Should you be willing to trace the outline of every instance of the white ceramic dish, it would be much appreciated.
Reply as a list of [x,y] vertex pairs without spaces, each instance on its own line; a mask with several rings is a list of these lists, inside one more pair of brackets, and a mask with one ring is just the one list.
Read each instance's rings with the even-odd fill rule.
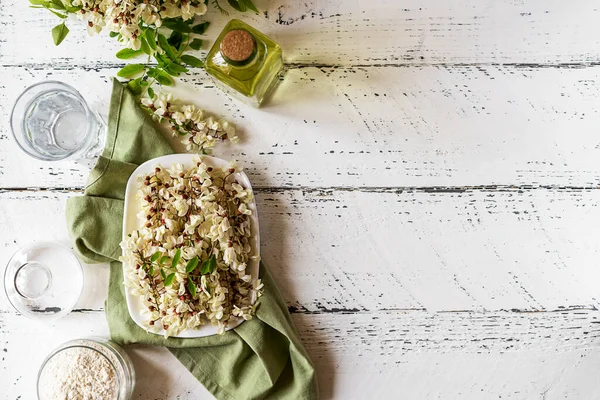
[[[126,189],[123,226],[123,239],[130,233],[139,228],[143,222],[139,220],[137,216],[140,210],[139,202],[136,198],[136,193],[139,187],[138,177],[152,172],[157,165],[167,168],[177,163],[181,164],[185,167],[192,167],[195,163],[193,154],[174,154],[149,160],[138,167],[132,174],[128,181]],[[143,306],[140,299],[130,294],[126,288],[126,300],[131,317],[135,323],[144,329],[144,319],[141,312]],[[252,238],[251,243],[253,254],[259,255],[260,246],[259,229],[257,210],[255,200],[249,206],[252,212],[251,221]],[[191,338],[209,336],[217,333],[217,327],[207,324],[196,329],[183,331],[173,337],[186,338]],[[229,162],[219,158],[208,156],[202,156],[203,162],[214,168],[228,167]],[[254,278],[258,278],[259,266],[259,261],[249,261],[247,270]],[[244,172],[234,174],[238,181],[248,188],[252,189],[250,181]],[[240,319],[236,322],[229,324],[227,329],[233,329],[245,320]],[[154,332],[160,335],[164,334],[164,330]]]

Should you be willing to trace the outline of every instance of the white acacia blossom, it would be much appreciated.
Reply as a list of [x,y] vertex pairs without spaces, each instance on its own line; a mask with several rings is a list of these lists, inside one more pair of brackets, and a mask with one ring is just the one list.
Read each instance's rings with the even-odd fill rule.
[[165,337],[176,335],[183,330],[196,328],[207,323],[217,326],[219,334],[223,334],[231,321],[241,319],[250,320],[255,311],[256,301],[262,294],[263,283],[246,271],[248,263],[259,258],[253,251],[251,244],[252,235],[249,205],[253,197],[251,190],[237,181],[235,172],[241,171],[234,164],[224,169],[208,167],[199,155],[191,169],[176,164],[167,169],[157,165],[152,173],[140,177],[138,193],[141,209],[139,214],[140,228],[132,232],[120,245],[123,249],[124,283],[128,291],[142,300],[148,330],[157,331],[164,329]]
[[184,20],[188,20],[198,15],[204,15],[208,9],[202,0],[81,0],[62,0],[82,9],[78,12],[80,18],[88,22],[88,32],[92,35],[99,32],[104,28],[121,35],[126,46],[138,50],[141,46],[140,36],[141,32],[140,24],[153,25],[160,28],[163,18],[176,18],[180,17]]
[[195,108],[195,105],[185,104],[173,97],[171,93],[161,92],[152,98],[146,97],[141,99],[142,105],[148,109],[152,114],[154,118],[160,122],[166,122],[169,126],[173,135],[182,137],[182,141],[188,151],[196,151],[207,152],[214,147],[218,141],[228,141],[236,144],[239,140],[235,133],[235,127],[227,121],[223,119],[217,119],[212,116],[206,114],[204,110]]

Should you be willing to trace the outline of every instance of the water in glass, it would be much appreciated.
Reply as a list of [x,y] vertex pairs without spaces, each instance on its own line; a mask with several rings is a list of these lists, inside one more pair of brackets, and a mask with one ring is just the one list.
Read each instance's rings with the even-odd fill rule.
[[42,94],[31,102],[23,120],[23,129],[26,133],[26,138],[34,149],[53,158],[65,158],[85,144],[87,127],[87,118],[85,106],[81,102],[73,93],[62,90]]
[[98,154],[103,144],[105,132],[105,126],[98,114],[92,111],[79,93],[70,86],[58,81],[49,81],[36,84],[26,89],[16,102],[11,117],[11,125],[16,141],[23,150],[30,155],[39,159],[51,161],[69,158],[74,159],[92,158]]

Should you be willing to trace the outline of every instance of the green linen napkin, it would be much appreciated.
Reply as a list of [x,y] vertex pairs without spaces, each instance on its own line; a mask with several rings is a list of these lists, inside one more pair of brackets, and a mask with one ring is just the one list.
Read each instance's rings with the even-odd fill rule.
[[260,274],[266,288],[255,317],[223,335],[189,339],[167,338],[146,332],[130,318],[125,299],[122,265],[119,261],[126,183],[137,166],[147,160],[174,152],[158,128],[125,87],[115,80],[111,99],[106,147],[92,172],[84,195],[68,199],[66,210],[67,222],[76,250],[86,263],[110,263],[110,276],[108,296],[106,303],[106,315],[112,340],[123,345],[141,343],[168,347],[172,354],[218,399],[318,399],[315,369],[302,345],[282,297],[267,268],[261,263]]

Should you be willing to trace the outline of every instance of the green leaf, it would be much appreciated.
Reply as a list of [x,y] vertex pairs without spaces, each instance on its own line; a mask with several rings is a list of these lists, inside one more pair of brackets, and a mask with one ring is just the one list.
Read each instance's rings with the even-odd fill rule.
[[157,56],[159,57],[154,57],[157,59],[159,68],[157,69],[163,69],[168,65],[172,63],[172,62],[166,55],[162,54],[160,55]]
[[184,51],[188,45],[189,41],[189,34],[182,34],[182,38],[181,42],[177,48],[180,54]]
[[172,261],[172,268],[176,268],[180,260],[181,256],[181,250],[182,249],[178,248]]
[[150,98],[153,99],[154,99],[155,95],[154,90],[150,87],[147,92]]
[[161,269],[160,271],[161,277],[162,275],[163,280],[166,280],[166,275],[163,269]]
[[171,62],[167,57],[162,54],[158,53],[155,53],[154,56],[158,64],[158,68],[162,68]]
[[127,65],[117,72],[117,76],[124,78],[131,78],[143,72],[146,68],[146,66],[142,64],[131,64]]
[[113,38],[119,36],[119,33],[117,32],[112,32],[112,30],[109,34],[110,37]]
[[48,9],[48,11],[49,11],[60,18],[64,19],[68,17],[66,16],[68,15],[60,13],[51,9]]
[[154,276],[154,266],[152,265],[150,265],[149,272],[150,275],[153,276]]
[[65,8],[68,13],[74,13],[80,11],[82,8],[82,6],[73,6],[67,5]]
[[[159,260],[159,264],[161,265],[163,264],[168,260],[168,256],[164,256]],[[149,92],[152,89],[148,89]]]
[[232,7],[238,11],[243,12],[247,11],[245,10],[247,9],[245,4],[241,1],[237,0],[228,0],[228,2]]
[[147,29],[144,34],[145,37],[148,44],[152,50],[157,50],[157,47],[155,35],[155,31],[151,29]]
[[130,90],[135,96],[139,96],[142,92],[141,82],[141,78],[137,78],[133,80],[132,80],[127,83],[127,85]]
[[192,33],[199,34],[199,35],[204,34],[208,27],[210,23],[207,21],[196,25],[192,27]]
[[149,84],[150,83],[146,80],[141,80],[140,82],[140,86],[143,87],[147,87]]
[[199,68],[204,67],[204,62],[201,60],[193,56],[189,55],[182,55],[181,60],[186,64],[193,67],[197,67]]
[[201,47],[203,43],[203,40],[199,39],[194,39],[188,46],[194,50],[200,50]]
[[51,0],[52,6],[53,8],[61,10],[65,10],[65,7],[61,0]]
[[178,61],[178,56],[176,50],[168,43],[167,39],[164,35],[160,34],[158,34],[158,43],[160,47],[164,50],[166,55],[170,60],[174,61]]
[[186,266],[186,272],[189,273],[193,272],[195,270],[199,263],[199,260],[197,256],[188,261],[188,262]]
[[168,286],[172,284],[175,277],[175,273],[170,273],[164,280],[165,287],[166,286]]
[[65,38],[68,34],[69,33],[69,29],[67,27],[64,22],[63,23],[56,26],[52,29],[52,35],[54,42],[56,46],[60,45]]
[[120,59],[130,59],[139,56],[143,54],[141,50],[135,50],[127,48],[124,48],[116,53],[116,57]]
[[252,2],[252,0],[241,0],[246,6],[248,9],[254,11],[255,13],[259,13],[258,9],[256,7]]
[[171,30],[183,33],[191,33],[193,29],[180,18],[167,18],[162,20],[162,26],[171,29]]
[[149,45],[145,36],[141,35],[140,37],[141,51],[146,54],[149,55],[153,54],[152,53],[152,51]]
[[174,76],[178,76],[182,73],[185,73],[189,71],[188,69],[178,64],[174,63],[169,63],[165,68],[165,69],[170,75]]
[[155,253],[151,256],[150,260],[153,262],[157,261],[161,256],[161,252],[157,252]]
[[[168,39],[168,43],[175,48],[178,49],[181,47],[184,39],[184,35],[180,32],[173,31]],[[187,35],[185,35],[185,36],[189,36]]]
[[204,261],[202,265],[201,274],[211,274],[214,270],[216,267],[216,256],[213,254],[209,259]]
[[196,286],[188,276],[187,283],[187,287],[193,297],[195,297],[197,293],[197,288]]
[[171,77],[165,72],[161,70],[158,70],[158,72],[155,78],[160,84],[166,86],[170,86],[174,83]]
[[149,76],[157,80],[160,84],[168,86],[173,84],[173,82],[169,74],[162,70],[157,68],[151,68],[148,72],[148,76]]

